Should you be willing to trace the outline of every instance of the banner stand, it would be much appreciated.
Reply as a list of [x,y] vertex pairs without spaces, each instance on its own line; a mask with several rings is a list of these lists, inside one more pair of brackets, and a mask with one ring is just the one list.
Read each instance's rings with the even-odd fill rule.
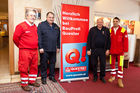
[[88,79],[89,79],[88,73],[89,65],[89,61],[86,49],[87,38],[89,30],[89,7],[85,6],[74,5],[66,4],[62,4],[61,11],[61,63],[59,76],[60,82],[66,82],[66,80],[69,84],[72,81],[82,80],[85,81]]
[[84,77],[86,78],[81,78],[69,79],[61,79],[60,82],[66,82],[71,83],[73,81],[78,81],[83,80],[81,81],[87,82],[85,81],[89,79],[89,77]]

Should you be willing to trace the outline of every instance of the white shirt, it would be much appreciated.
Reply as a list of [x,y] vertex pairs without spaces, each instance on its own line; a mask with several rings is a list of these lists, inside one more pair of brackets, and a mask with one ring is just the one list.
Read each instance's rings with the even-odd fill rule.
[[25,21],[29,26],[33,26],[35,24],[31,24],[29,21],[25,20]]
[[115,35],[119,27],[115,28],[114,29]]

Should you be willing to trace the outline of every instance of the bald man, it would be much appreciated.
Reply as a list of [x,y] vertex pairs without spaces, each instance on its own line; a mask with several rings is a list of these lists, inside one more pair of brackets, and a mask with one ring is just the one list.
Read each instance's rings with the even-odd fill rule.
[[97,18],[97,26],[91,28],[88,35],[87,46],[87,54],[90,55],[91,55],[91,62],[93,69],[93,81],[96,82],[98,78],[97,70],[98,64],[98,58],[99,56],[100,66],[100,80],[104,83],[106,83],[106,80],[104,79],[105,75],[106,59],[106,54],[107,56],[109,55],[110,45],[110,36],[109,29],[103,26],[103,19],[99,18],[98,20]]

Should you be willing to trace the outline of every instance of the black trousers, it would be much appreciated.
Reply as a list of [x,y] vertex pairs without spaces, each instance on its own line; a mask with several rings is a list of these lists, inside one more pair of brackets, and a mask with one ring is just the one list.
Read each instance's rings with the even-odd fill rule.
[[41,74],[41,78],[47,78],[47,74],[48,60],[49,62],[49,77],[54,77],[55,75],[55,70],[56,56],[56,52],[47,52],[45,51],[44,53],[40,54],[40,64]]
[[98,59],[99,57],[100,65],[100,78],[103,78],[105,75],[106,61],[105,49],[100,48],[96,48],[98,49],[92,50],[91,55],[91,62],[93,69],[93,74],[94,78],[98,78],[97,70],[98,64]]

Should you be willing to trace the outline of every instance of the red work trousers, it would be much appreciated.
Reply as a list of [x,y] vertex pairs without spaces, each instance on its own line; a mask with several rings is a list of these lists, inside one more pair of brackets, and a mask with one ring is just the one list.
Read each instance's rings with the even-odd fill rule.
[[[19,49],[19,58],[18,67],[20,74],[21,82],[21,86],[27,86],[29,82],[30,83],[34,83],[36,81],[38,70],[38,50],[36,49]],[[29,70],[29,74],[28,72]]]
[[110,55],[110,61],[111,69],[111,73],[112,77],[116,76],[116,71],[115,67],[116,59],[117,57],[118,63],[118,73],[117,77],[120,79],[124,78],[123,77],[123,66],[124,56],[122,55]]

